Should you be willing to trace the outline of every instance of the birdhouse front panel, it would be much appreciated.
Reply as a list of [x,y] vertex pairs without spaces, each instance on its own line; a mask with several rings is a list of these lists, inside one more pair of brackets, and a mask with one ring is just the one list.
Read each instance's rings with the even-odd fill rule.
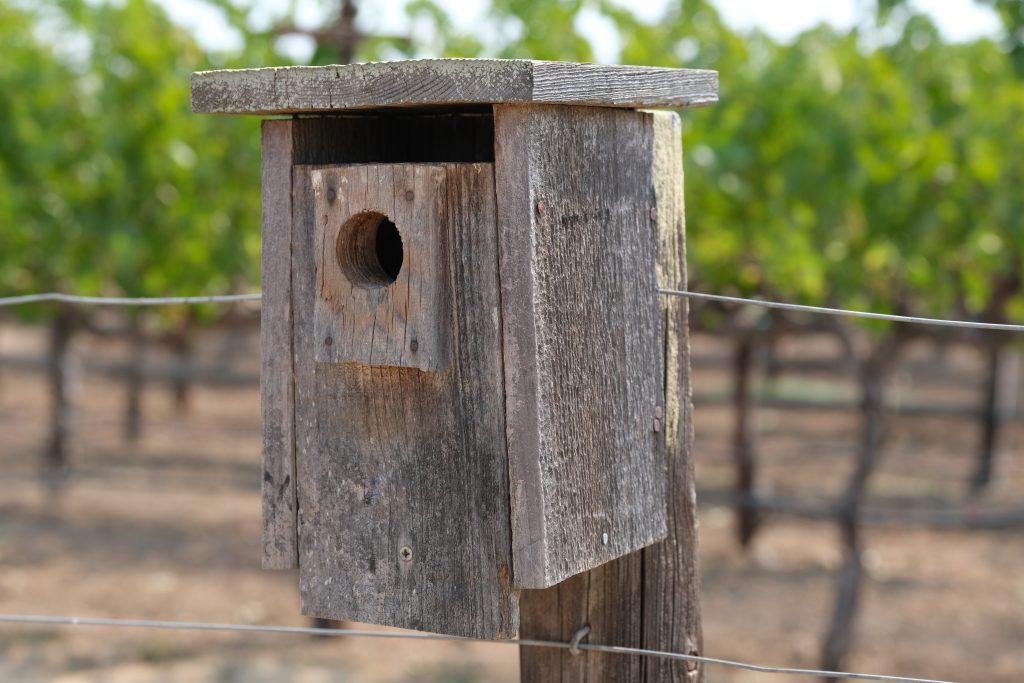
[[[371,165],[294,168],[293,279],[296,319],[296,424],[300,587],[304,613],[475,637],[509,638],[518,630],[518,610],[511,569],[494,177],[492,164]],[[345,266],[346,249],[367,249],[364,257],[382,267],[398,245],[359,235],[358,230],[390,230],[389,223],[402,236],[402,255],[369,282],[366,273]],[[322,334],[367,334],[366,340],[333,357],[317,353]],[[377,213],[376,227],[347,231],[346,223]],[[421,348],[431,360],[420,367],[416,356]],[[424,334],[422,346],[415,351],[413,334]],[[358,325],[345,321],[359,316],[371,321]],[[412,321],[404,338],[400,320]],[[323,317],[332,315],[339,324],[327,324]],[[328,258],[340,271],[325,269]]]

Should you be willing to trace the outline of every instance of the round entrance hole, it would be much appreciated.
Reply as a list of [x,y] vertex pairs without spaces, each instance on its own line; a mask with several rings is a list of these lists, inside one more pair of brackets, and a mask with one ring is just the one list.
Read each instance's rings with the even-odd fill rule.
[[353,284],[367,288],[384,288],[396,281],[404,262],[404,251],[400,234],[394,223],[382,213],[368,211],[356,214],[344,224],[339,232],[336,244],[336,256],[340,267]]

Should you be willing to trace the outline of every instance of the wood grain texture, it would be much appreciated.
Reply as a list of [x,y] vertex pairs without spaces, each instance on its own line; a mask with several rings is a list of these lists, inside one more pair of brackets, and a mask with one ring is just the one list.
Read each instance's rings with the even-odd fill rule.
[[[667,539],[546,589],[521,592],[521,637],[568,641],[583,623],[592,626],[588,641],[701,655],[702,647],[698,595],[696,502],[692,467],[692,420],[686,299],[672,297],[662,300],[665,365],[664,383],[668,400],[664,430],[668,444],[669,518]],[[521,667],[523,683],[617,683],[621,681],[641,681],[645,683],[701,683],[704,667],[663,660],[590,653],[575,657],[564,650],[521,648]],[[680,126],[675,113],[646,113],[653,133],[652,174],[658,209],[659,246],[657,270],[661,287],[684,288],[686,281]]]
[[[681,297],[662,297],[661,308],[664,321],[666,418],[665,429],[668,446],[668,537],[663,541],[643,550],[644,584],[643,593],[644,647],[700,655],[703,651],[699,598],[698,525],[693,453],[693,419],[688,318],[688,299]],[[657,266],[659,288],[687,289],[683,161],[680,120],[675,112],[652,112],[651,116],[654,133],[654,180],[658,206],[659,250]],[[666,660],[647,659],[644,671],[646,683],[700,683],[704,677],[704,666]]]
[[279,114],[329,112],[386,107],[412,107],[504,103],[540,103],[632,108],[640,107],[675,108],[704,106],[717,102],[717,72],[707,70],[496,59],[429,59],[392,62],[312,67],[286,67],[198,72],[192,75],[192,112],[226,114]]
[[[443,249],[447,235],[445,207],[446,169],[441,165],[373,164],[328,169],[312,172],[317,216],[327,220],[318,222],[316,237],[317,296],[314,311],[315,358],[318,362],[351,363],[382,367],[409,367],[427,371],[441,371],[448,365],[451,324],[447,311],[452,294]],[[374,287],[373,277],[359,278],[358,268],[347,261],[378,260],[375,253],[377,222],[381,215],[391,220],[400,234],[403,260],[395,282],[383,287],[384,277]],[[339,250],[349,255],[344,261],[338,255]]]
[[[541,590],[524,590],[521,594],[521,637],[567,642],[583,624],[592,627],[584,642],[638,646],[643,642],[643,590],[641,550],[573,577],[553,587]],[[576,657],[562,649],[524,647],[520,649],[521,677],[522,683],[612,683],[641,681],[644,662],[640,657],[607,653],[587,652]]]
[[652,172],[652,130],[649,113],[588,107],[496,105],[495,123],[509,455],[515,585],[527,588],[547,587],[664,538],[666,529],[664,432],[655,428],[655,416],[664,406],[660,311],[655,268],[658,246],[658,226]]
[[317,225],[311,166],[294,167],[293,278],[297,400],[297,444],[299,487],[300,582],[303,612],[312,616],[355,620],[464,636],[504,639],[515,635],[518,627],[518,594],[512,587],[499,307],[493,164],[445,164],[441,222],[448,227],[441,247],[453,297],[445,323],[453,336],[445,372],[428,372],[407,368],[324,364],[315,362],[312,331],[316,295],[315,244]]
[[265,121],[262,126],[262,185],[263,207],[261,341],[261,372],[260,377],[263,446],[262,459],[262,565],[264,569],[291,569],[297,567],[296,492],[294,445],[294,394],[292,356],[291,269],[291,189],[292,121]]

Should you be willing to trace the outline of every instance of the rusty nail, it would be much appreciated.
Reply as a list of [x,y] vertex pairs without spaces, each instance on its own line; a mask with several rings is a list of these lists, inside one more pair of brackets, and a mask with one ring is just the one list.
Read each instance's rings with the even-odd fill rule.
[[331,336],[327,336],[324,340],[324,344],[327,346],[331,346],[333,342],[333,338]]
[[661,421],[657,416],[654,420],[654,432],[659,434],[661,426]]
[[419,347],[418,340],[416,339],[412,339],[410,343],[410,348],[413,353],[417,352]]
[[403,546],[400,550],[400,556],[403,561],[411,561],[413,557],[413,552],[411,548],[407,546]]
[[546,206],[544,202],[543,201],[539,201],[536,208],[538,213],[542,215],[545,214],[546,210]]
[[656,207],[650,209],[649,213],[650,219],[655,222],[658,218],[658,211]]
[[407,190],[405,193],[405,198],[408,202],[413,200],[415,195],[413,190]]

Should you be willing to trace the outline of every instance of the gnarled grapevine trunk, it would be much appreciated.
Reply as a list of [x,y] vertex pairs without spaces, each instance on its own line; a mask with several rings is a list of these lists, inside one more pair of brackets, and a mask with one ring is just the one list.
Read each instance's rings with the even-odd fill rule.
[[733,403],[734,413],[733,454],[736,471],[735,489],[736,501],[736,520],[738,539],[742,547],[748,547],[758,526],[760,515],[754,503],[754,491],[756,472],[756,430],[754,426],[754,409],[752,391],[753,362],[755,353],[754,333],[742,333],[736,340],[733,363]]
[[70,454],[73,424],[74,396],[78,374],[78,363],[73,351],[72,342],[78,323],[77,313],[73,307],[66,305],[60,305],[50,327],[50,343],[48,368],[51,397],[51,438],[45,454],[44,472],[56,482],[58,477],[67,467]]
[[190,406],[191,384],[191,367],[193,354],[192,331],[192,318],[190,314],[173,333],[169,339],[169,345],[174,356],[175,373],[172,383],[172,391],[175,408],[179,415],[187,414]]
[[985,490],[991,481],[998,442],[998,435],[1002,420],[1002,382],[1001,378],[1004,354],[1004,347],[994,340],[985,350],[986,362],[980,418],[980,440],[976,468],[971,480],[971,493],[978,494]]
[[142,397],[144,386],[144,371],[145,339],[140,315],[130,315],[129,320],[128,334],[131,347],[131,355],[126,382],[126,396],[124,430],[125,439],[130,442],[136,442],[141,434]]
[[[855,466],[839,505],[838,514],[840,538],[843,552],[843,562],[838,576],[834,610],[822,648],[821,667],[826,670],[839,670],[852,645],[865,570],[862,561],[862,542],[859,525],[862,506],[870,479],[878,463],[887,425],[884,402],[884,385],[901,342],[898,330],[885,338],[876,342],[862,366],[860,375],[862,423],[860,445]],[[837,679],[825,678],[830,682]]]

